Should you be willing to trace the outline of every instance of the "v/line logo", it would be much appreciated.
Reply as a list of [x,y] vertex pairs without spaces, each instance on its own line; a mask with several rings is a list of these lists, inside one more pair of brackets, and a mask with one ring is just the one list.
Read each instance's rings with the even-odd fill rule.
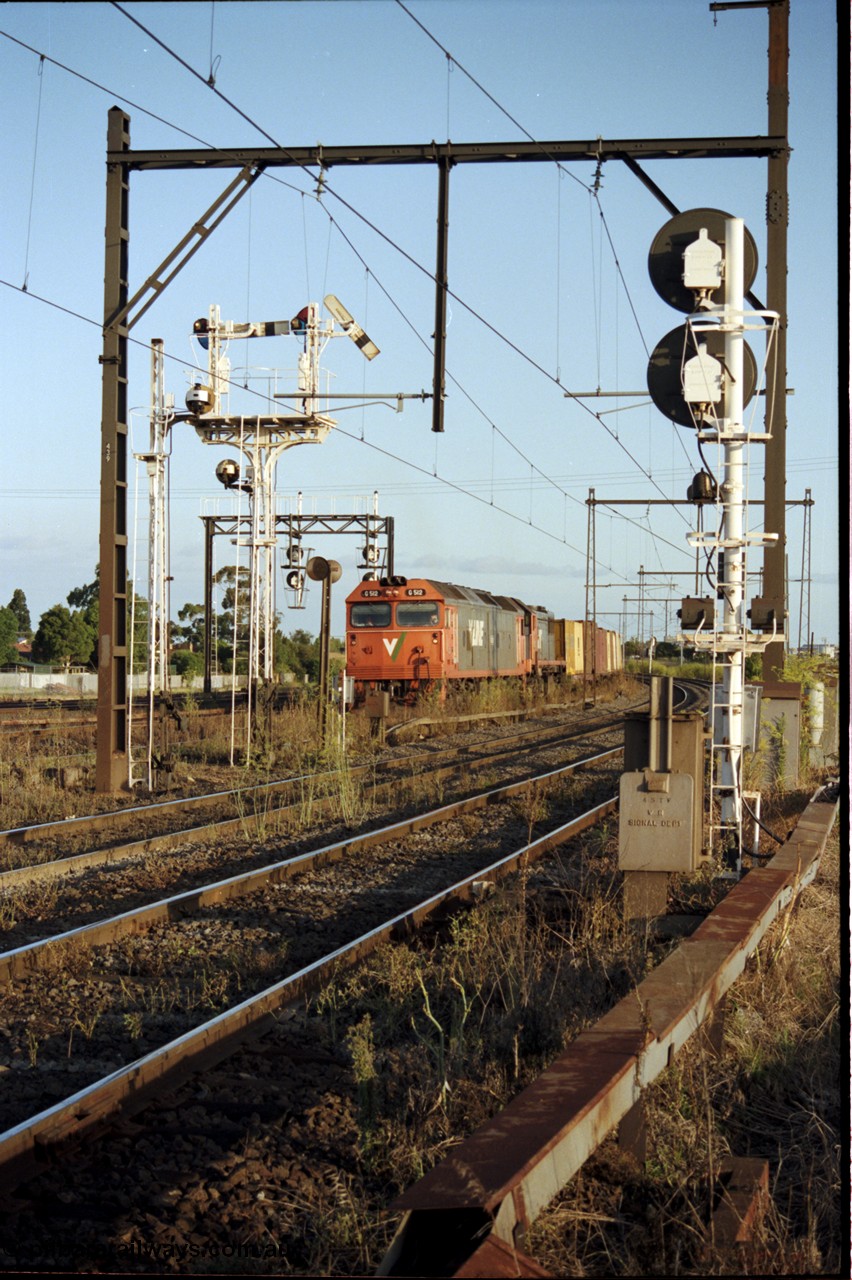
[[395,640],[387,637],[383,638],[383,643],[389,656],[392,661],[396,661],[406,637],[407,633],[401,633],[399,637]]

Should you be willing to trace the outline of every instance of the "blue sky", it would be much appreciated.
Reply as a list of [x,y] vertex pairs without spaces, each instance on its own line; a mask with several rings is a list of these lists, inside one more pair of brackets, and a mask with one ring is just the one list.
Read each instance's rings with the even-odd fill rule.
[[[342,412],[326,444],[289,450],[278,468],[281,510],[301,491],[305,511],[360,511],[378,489],[380,512],[396,518],[396,570],[510,593],[569,617],[583,615],[588,492],[611,500],[683,496],[700,463],[691,431],[671,426],[642,395],[577,405],[562,390],[641,390],[650,349],[682,319],[656,296],[647,274],[647,248],[668,214],[624,167],[609,161],[594,198],[595,165],[458,165],[450,178],[448,390],[444,436],[433,435],[429,402]],[[408,13],[393,0],[209,3],[123,5],[184,60],[283,146],[616,138],[763,134],[766,129],[766,12],[722,12],[715,24],[706,0],[409,0]],[[109,3],[0,5],[0,30],[37,52],[0,36],[5,190],[0,217],[0,320],[3,348],[0,603],[23,587],[34,619],[91,577],[97,558],[105,139],[108,107],[126,105],[134,149],[199,145],[177,129],[218,148],[267,140]],[[161,336],[167,350],[167,385],[180,405],[199,354],[188,334],[213,302],[233,320],[286,318],[332,291],[357,315],[382,351],[368,366],[349,342],[331,342],[326,361],[341,392],[430,390],[437,181],[432,167],[332,168],[321,200],[304,171],[280,169],[261,179],[133,331],[142,343]],[[792,0],[788,378],[788,498],[814,495],[811,625],[817,639],[838,639],[836,24],[832,0]],[[632,506],[597,515],[597,542],[599,611],[617,625],[625,597],[635,598],[640,564],[664,580],[693,564],[683,509]],[[227,184],[229,174],[154,172],[131,177],[131,291],[137,287]],[[203,446],[187,427],[175,429],[171,477],[173,608],[202,597],[201,513],[229,509],[213,473],[225,451]],[[713,206],[743,217],[759,248],[757,294],[765,293],[765,161],[668,160],[644,166],[679,208]],[[148,355],[141,347],[131,356],[132,447],[147,442]],[[292,368],[293,338],[233,346],[233,361]],[[358,581],[356,538],[316,539],[314,551],[341,560],[346,588]],[[800,577],[802,509],[788,512],[789,574]],[[284,626],[317,629],[317,591],[303,613],[285,614]],[[750,493],[762,497],[763,457],[752,446]],[[791,638],[797,639],[800,588],[791,586]],[[343,629],[340,588],[333,623]]]

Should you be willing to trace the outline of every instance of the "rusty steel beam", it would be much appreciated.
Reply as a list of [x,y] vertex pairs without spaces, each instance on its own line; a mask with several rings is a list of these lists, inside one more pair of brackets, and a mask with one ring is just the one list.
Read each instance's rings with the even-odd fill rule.
[[786,136],[756,136],[605,140],[601,139],[522,141],[483,143],[441,143],[339,146],[195,148],[156,150],[107,151],[108,164],[119,159],[133,170],[153,170],[219,168],[241,168],[245,166],[315,168],[323,172],[336,166],[434,164],[450,159],[454,165],[469,163],[595,161],[631,157],[643,160],[716,157],[765,158],[787,148]]
[[99,552],[99,603],[96,790],[103,794],[128,788],[127,669],[127,541],[128,327],[113,318],[124,309],[128,296],[129,216],[129,170],[124,160],[130,146],[130,117],[115,106],[109,111],[106,198],[103,351],[99,358],[103,369],[101,431]]
[[[485,1238],[493,1236],[512,1246],[544,1207],[561,1190],[619,1121],[627,1115],[694,1032],[708,1019],[770,927],[815,875],[839,806],[813,798],[788,842],[766,867],[751,871],[725,898],[693,935],[595,1025],[584,1031],[535,1082],[390,1206],[406,1215],[377,1275],[456,1275]],[[436,1239],[442,1237],[448,1242],[442,1259],[435,1259]],[[423,1270],[423,1248],[429,1241],[428,1270]]]
[[739,1244],[747,1243],[753,1238],[754,1230],[764,1215],[769,1201],[769,1161],[759,1158],[727,1157],[721,1163],[719,1179],[721,1186],[720,1201],[710,1221],[705,1256],[707,1262],[721,1250],[729,1249]]

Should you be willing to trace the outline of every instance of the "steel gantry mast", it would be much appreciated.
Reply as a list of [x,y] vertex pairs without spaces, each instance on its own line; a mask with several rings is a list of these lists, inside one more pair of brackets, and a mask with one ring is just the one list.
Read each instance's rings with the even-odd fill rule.
[[[264,322],[223,322],[218,305],[210,307],[208,317],[195,320],[193,331],[208,355],[208,381],[195,383],[187,394],[188,415],[199,437],[206,445],[230,445],[241,451],[246,467],[228,458],[218,464],[216,474],[227,488],[247,492],[249,511],[246,531],[238,518],[236,545],[248,549],[248,618],[247,697],[245,759],[250,757],[253,717],[261,686],[272,681],[275,620],[275,556],[280,530],[275,505],[277,463],[284,451],[297,445],[322,443],[335,425],[320,387],[320,357],[330,338],[348,336],[369,361],[380,351],[334,295],[327,295],[324,305],[332,318],[323,318],[319,304],[311,301],[292,320]],[[296,401],[289,409],[271,403],[273,411],[248,415],[229,411],[230,369],[227,347],[232,339],[294,335],[304,342],[298,358],[297,390],[272,397]],[[235,647],[239,601],[237,597],[234,608]],[[241,572],[238,564],[235,594],[239,593]]]
[[[433,354],[433,431],[443,431],[445,335],[444,318],[448,289],[449,168],[465,164],[623,162],[671,212],[676,207],[640,168],[639,161],[746,157],[769,159],[767,269],[770,307],[780,314],[782,335],[766,409],[776,417],[771,446],[767,450],[767,502],[771,487],[775,508],[766,518],[779,533],[777,557],[767,561],[766,590],[773,590],[774,574],[783,582],[784,548],[784,462],[783,445],[786,385],[783,333],[786,315],[787,24],[790,0],[733,0],[710,8],[767,7],[770,12],[770,126],[767,136],[465,143],[293,148],[272,147],[130,150],[130,117],[118,107],[110,109],[107,142],[106,227],[101,448],[100,617],[96,788],[105,793],[128,785],[127,713],[126,554],[127,337],[131,329],[266,168],[300,167],[315,179],[337,165],[435,165],[439,172],[436,273],[436,332]],[[132,172],[238,168],[239,173],[131,299],[128,286],[130,176]],[[766,660],[778,663],[771,645]]]

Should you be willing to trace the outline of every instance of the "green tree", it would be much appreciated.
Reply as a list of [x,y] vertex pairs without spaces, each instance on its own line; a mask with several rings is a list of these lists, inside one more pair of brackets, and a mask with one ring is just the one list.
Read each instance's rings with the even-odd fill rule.
[[10,607],[0,608],[0,665],[10,664],[20,660],[20,656],[15,646],[20,630],[18,618]]
[[22,589],[16,588],[7,607],[17,620],[18,637],[29,639],[32,635],[31,620],[25,594]]
[[204,643],[204,605],[195,603],[186,603],[178,612],[178,617],[184,625],[180,626],[172,625],[172,638],[188,645],[192,652],[202,652]]
[[306,674],[311,681],[317,681],[319,670],[319,647],[318,640],[310,636],[308,632],[298,628],[288,637],[276,632],[275,649],[275,669],[292,672],[300,682]]
[[69,635],[71,623],[71,614],[69,609],[59,603],[42,614],[32,644],[32,657],[35,662],[56,665],[68,665],[70,658]]
[[41,663],[64,666],[67,670],[71,663],[85,664],[91,662],[96,635],[81,609],[71,611],[63,605],[57,604],[42,614],[32,645],[33,660]]
[[99,566],[96,566],[94,580],[90,583],[74,589],[66,597],[68,605],[73,609],[87,610],[98,602],[99,590]]
[[204,665],[202,655],[196,652],[185,650],[180,650],[172,654],[172,663],[176,673],[182,678],[203,674]]
[[80,623],[75,624],[75,640],[73,661],[87,663],[97,668],[98,658],[99,610],[99,566],[95,566],[94,581],[71,590],[65,598],[72,611],[78,611],[90,634],[91,639],[88,652],[84,652],[84,634]]
[[71,612],[68,634],[68,645],[70,661],[76,664],[93,664],[93,657],[96,641],[96,632],[88,622],[83,610],[75,610]]
[[242,639],[248,635],[249,605],[249,572],[247,566],[230,566],[222,567],[213,577],[214,586],[224,587],[221,602],[221,610],[218,616],[218,638],[233,645],[235,610],[238,633]]

